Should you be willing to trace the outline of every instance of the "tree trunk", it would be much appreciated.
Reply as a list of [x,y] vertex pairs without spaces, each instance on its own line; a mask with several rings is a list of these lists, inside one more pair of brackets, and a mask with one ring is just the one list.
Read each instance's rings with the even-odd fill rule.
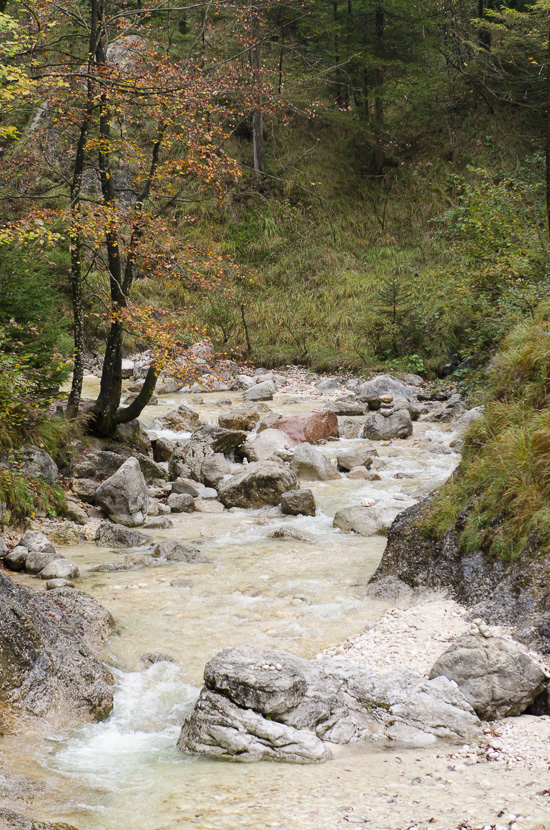
[[72,227],[70,235],[70,246],[71,266],[70,281],[74,328],[74,360],[72,381],[67,410],[68,417],[76,417],[81,399],[84,368],[83,363],[84,341],[84,319],[82,287],[81,240],[78,228],[78,206],[80,198],[85,162],[85,153],[94,105],[95,84],[92,79],[92,67],[96,60],[96,53],[101,39],[102,6],[99,0],[92,0],[88,57],[87,95],[85,113],[81,126],[73,170],[70,194]]
[[546,117],[546,141],[545,152],[546,174],[546,207],[548,230],[550,236],[550,29],[548,35],[547,58],[547,66],[546,70],[547,74]]
[[[384,118],[384,109],[383,92],[384,74],[380,63],[374,73],[375,96],[374,105],[374,116],[376,136],[375,140],[374,161],[375,175],[381,175],[383,168],[385,157],[382,142],[382,137]],[[375,15],[375,22],[376,50],[379,62],[382,57],[384,26],[384,8],[377,5]]]
[[[106,229],[106,242],[110,279],[110,295],[113,316],[107,340],[99,394],[93,408],[93,428],[99,435],[111,435],[118,424],[127,422],[138,416],[149,401],[153,393],[159,372],[156,366],[150,368],[144,386],[131,406],[121,409],[122,379],[123,327],[119,313],[126,308],[134,277],[134,268],[142,232],[142,213],[144,204],[149,195],[157,170],[165,126],[161,124],[158,128],[152,151],[149,172],[135,203],[124,272],[122,268],[118,232],[113,225]],[[102,109],[100,121],[100,132],[103,139],[99,156],[99,163],[103,197],[106,204],[114,204],[115,198],[109,148],[110,133],[109,114],[106,101],[102,101]]]
[[[261,183],[263,177],[265,160],[263,134],[263,121],[261,105],[261,100],[259,100],[253,112],[252,134],[253,140],[253,161],[255,174],[259,183]],[[254,81],[259,83],[260,57],[260,31],[258,11],[257,7],[252,3],[250,8],[251,12],[251,38],[250,61]]]

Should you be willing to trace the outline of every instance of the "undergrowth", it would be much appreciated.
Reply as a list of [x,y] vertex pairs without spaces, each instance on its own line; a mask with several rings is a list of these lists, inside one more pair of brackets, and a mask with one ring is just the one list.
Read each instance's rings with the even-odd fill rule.
[[53,487],[46,482],[33,476],[25,475],[21,471],[10,469],[0,469],[0,502],[5,502],[6,508],[2,515],[2,523],[7,525],[17,524],[28,517],[34,518],[36,514],[49,516],[64,515],[66,507],[65,493],[60,486]]
[[445,485],[434,499],[422,524],[425,535],[440,538],[456,523],[463,510],[466,516],[460,539],[465,551],[484,549],[501,558],[511,560],[527,550],[550,555],[550,305],[544,304],[538,308],[533,320],[524,322],[515,327],[505,341],[503,350],[493,371],[484,414],[471,425],[466,437],[462,461],[456,477]]

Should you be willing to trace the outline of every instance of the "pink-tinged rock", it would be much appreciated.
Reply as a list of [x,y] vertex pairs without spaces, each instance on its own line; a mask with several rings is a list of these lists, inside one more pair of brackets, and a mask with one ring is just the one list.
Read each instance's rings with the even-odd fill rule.
[[327,410],[315,410],[291,416],[284,417],[274,423],[271,428],[281,430],[297,443],[307,442],[313,444],[332,437],[338,438],[338,418],[334,412]]

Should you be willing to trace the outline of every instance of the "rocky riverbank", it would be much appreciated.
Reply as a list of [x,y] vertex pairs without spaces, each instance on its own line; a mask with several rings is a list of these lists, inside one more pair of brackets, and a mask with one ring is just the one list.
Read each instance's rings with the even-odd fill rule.
[[422,532],[422,521],[430,502],[426,502],[409,508],[397,518],[388,533],[388,542],[381,562],[371,580],[370,592],[372,596],[397,595],[402,591],[433,589],[445,590],[458,601],[471,609],[471,617],[480,617],[490,624],[509,626],[517,640],[544,654],[550,654],[550,560],[537,556],[536,551],[528,551],[509,563],[482,550],[465,551],[458,540],[465,516],[440,540],[429,538]]
[[[87,524],[34,522],[55,544],[55,559],[72,560],[80,571],[62,591],[78,593],[82,586],[113,612],[123,636],[110,642],[117,665],[114,710],[106,724],[84,728],[76,738],[62,736],[49,764],[79,788],[79,803],[100,798],[89,784],[90,769],[110,794],[107,825],[74,806],[56,814],[81,827],[124,826],[138,810],[144,830],[151,830],[146,814],[186,822],[190,827],[283,826],[332,830],[349,822],[396,830],[438,815],[441,827],[455,828],[461,820],[474,827],[479,816],[493,819],[516,798],[520,830],[530,830],[529,815],[539,818],[543,795],[530,813],[521,799],[526,783],[518,757],[525,760],[536,779],[544,768],[543,748],[525,726],[533,720],[544,734],[545,717],[520,716],[482,725],[465,697],[453,693],[474,731],[454,734],[455,745],[402,743],[402,755],[395,756],[395,731],[421,733],[432,743],[442,732],[441,716],[429,723],[423,689],[439,685],[427,676],[440,655],[471,627],[463,608],[441,597],[421,603],[411,591],[396,600],[397,608],[376,620],[391,601],[369,598],[366,584],[382,552],[385,533],[392,520],[448,476],[457,462],[461,428],[472,416],[454,394],[434,396],[413,377],[406,383],[375,379],[365,390],[357,379],[319,379],[291,369],[285,376],[246,375],[232,391],[164,394],[145,412],[138,445],[88,446],[67,480]],[[192,715],[204,663],[210,666],[202,700],[258,715],[262,747],[266,731],[309,730],[308,745],[331,760],[311,779],[302,764],[289,779],[283,765],[247,765],[245,787],[234,764],[217,765],[174,750],[182,725]],[[248,710],[241,683],[228,697],[225,678],[236,673],[216,666],[217,652],[225,648],[259,670],[261,706]],[[489,782],[479,793],[497,786],[492,770],[506,769],[514,779],[507,792],[451,814],[448,799],[459,805],[461,791],[482,768]],[[275,675],[295,684],[299,696],[272,713],[268,689]],[[185,750],[202,734],[197,721],[179,739]],[[35,571],[18,570],[13,578],[37,586]],[[261,804],[261,813],[237,819],[237,793],[244,811]],[[182,793],[182,774],[190,797],[175,810],[174,793]],[[336,780],[341,774],[347,788],[345,810]],[[269,401],[244,400],[245,386]],[[284,800],[277,810],[267,794],[275,789]],[[402,696],[383,677],[399,675]],[[16,534],[6,536],[10,553],[22,539]],[[46,818],[57,815],[45,807],[32,813]],[[364,785],[366,770],[373,783],[366,800]],[[409,418],[413,435],[398,437]],[[160,778],[147,765],[153,751]],[[395,438],[380,435],[394,421]],[[505,736],[499,748],[490,729]],[[254,642],[254,656],[241,649]],[[508,631],[487,632],[508,639]],[[354,635],[370,619],[368,631]],[[325,703],[319,719],[318,699]],[[311,419],[311,409],[324,414]],[[154,659],[140,660],[149,651]]]

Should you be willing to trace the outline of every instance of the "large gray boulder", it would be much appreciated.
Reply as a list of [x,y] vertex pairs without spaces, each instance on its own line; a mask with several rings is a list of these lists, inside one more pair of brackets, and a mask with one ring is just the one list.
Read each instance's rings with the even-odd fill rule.
[[180,404],[176,409],[156,419],[153,424],[153,429],[158,428],[171,429],[175,431],[180,431],[193,432],[200,426],[199,414],[184,404]]
[[337,464],[338,468],[346,472],[348,472],[357,467],[366,467],[368,470],[372,465],[373,461],[372,456],[373,451],[366,447],[357,447],[346,450],[337,456]]
[[81,575],[77,566],[73,561],[66,558],[58,558],[44,567],[38,574],[39,578],[46,580],[55,579],[62,579],[69,580],[77,578]]
[[48,720],[58,729],[62,726],[75,725],[85,719],[99,720],[107,716],[112,707],[114,678],[102,661],[101,641],[113,631],[114,623],[112,616],[90,596],[72,588],[61,588],[41,594],[17,585],[0,573],[0,731],[17,731],[31,717],[41,719],[40,728]]
[[256,378],[248,376],[249,375],[240,374],[235,376],[230,388],[234,391],[242,390],[246,390],[256,385]]
[[48,552],[39,552],[35,551],[33,552],[29,552],[25,560],[25,571],[32,575],[37,574],[44,568],[55,560],[62,558],[60,554]]
[[444,676],[457,683],[461,691],[481,718],[488,720],[520,715],[530,706],[546,685],[547,679],[540,668],[517,643],[497,637],[487,637],[480,633],[463,635],[455,640],[436,662],[430,671],[430,678]]
[[283,514],[292,515],[302,515],[315,516],[316,512],[316,506],[313,492],[307,488],[292,490],[281,495],[280,506]]
[[378,412],[368,417],[365,422],[363,430],[362,437],[372,440],[391,440],[396,438],[403,439],[412,435],[413,429],[410,413],[405,409],[401,409],[386,416]]
[[268,461],[250,463],[244,472],[225,481],[221,484],[218,493],[219,500],[227,507],[259,508],[266,504],[279,505],[281,494],[297,488],[298,480],[294,472],[278,462]]
[[314,481],[319,480],[324,481],[338,479],[340,475],[333,464],[318,450],[308,443],[302,443],[296,449],[290,463],[291,468],[302,481]]
[[3,557],[2,563],[7,570],[16,571],[21,571],[25,570],[26,560],[29,554],[28,549],[21,545],[18,545]]
[[43,532],[34,530],[29,530],[24,533],[19,542],[19,545],[27,549],[31,553],[55,553],[55,549],[53,545]]
[[330,751],[311,730],[300,730],[268,718],[252,710],[239,707],[226,697],[203,689],[192,713],[183,726],[176,746],[182,751],[206,755],[210,757],[246,762],[271,760],[299,763],[314,763],[324,761],[331,757]]
[[95,539],[96,545],[104,547],[112,547],[117,548],[150,546],[153,542],[152,537],[138,531],[129,529],[121,525],[115,524],[109,521],[103,521],[99,526],[96,532]]
[[247,438],[241,449],[242,455],[253,462],[266,460],[279,451],[288,451],[294,447],[293,441],[283,432],[276,429],[268,428]]
[[156,545],[153,552],[153,556],[173,562],[185,562],[200,563],[209,561],[207,557],[197,548],[191,545],[185,545],[173,540],[166,540]]
[[243,399],[247,401],[261,401],[272,400],[276,389],[273,381],[264,381],[253,386],[243,392]]
[[172,480],[179,478],[188,478],[198,481],[202,481],[202,465],[205,459],[215,453],[230,454],[247,439],[247,432],[240,430],[229,430],[213,425],[204,425],[195,431],[189,439],[176,447],[169,463],[169,472]]
[[179,494],[173,493],[167,498],[167,503],[172,513],[190,513],[194,512],[194,498],[188,494]]
[[383,502],[370,506],[358,505],[340,509],[336,513],[332,525],[345,532],[354,532],[365,537],[378,534],[385,535],[398,515],[413,504],[415,500]]
[[416,400],[416,394],[417,390],[397,378],[387,374],[382,374],[360,385],[356,390],[357,399],[367,401],[389,395],[396,397],[403,397],[412,402]]
[[112,521],[130,527],[135,527],[143,524],[146,518],[149,504],[149,499],[146,482],[138,462],[135,458],[129,458],[124,463],[115,473],[98,487],[95,492],[96,503],[103,509]]
[[271,409],[263,402],[245,404],[221,414],[218,419],[218,423],[220,427],[232,430],[244,430],[249,431],[253,430],[258,421],[265,415],[271,413]]
[[474,739],[479,733],[479,719],[456,685],[445,678],[430,680],[408,671],[398,671],[379,677],[369,674],[342,660],[312,661],[281,651],[270,652],[251,646],[239,646],[221,652],[209,661],[204,672],[204,686],[194,709],[183,725],[178,744],[180,750],[240,761],[272,760],[311,763],[330,759],[329,744],[345,744],[358,741],[423,746],[441,738],[461,742]]
[[21,454],[23,462],[21,470],[24,474],[36,477],[42,479],[51,485],[56,485],[58,478],[58,468],[55,462],[47,452],[37,447],[32,446],[23,450]]
[[220,481],[226,476],[231,475],[232,467],[230,463],[222,453],[214,453],[203,461],[201,469],[201,480],[209,487],[217,488]]

